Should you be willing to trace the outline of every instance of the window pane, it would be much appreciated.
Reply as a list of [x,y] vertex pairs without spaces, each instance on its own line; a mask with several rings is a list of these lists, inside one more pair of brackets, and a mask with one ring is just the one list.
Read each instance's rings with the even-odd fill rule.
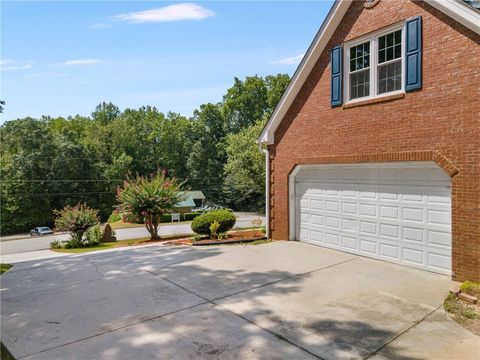
[[361,70],[369,66],[369,52],[370,44],[368,41],[367,43],[361,44],[350,48],[350,72],[354,71]]
[[359,71],[350,75],[350,100],[366,96],[370,95],[369,94],[370,82],[369,84],[370,70],[366,68],[365,70]]
[[391,60],[394,59],[393,54],[393,47],[389,47],[388,49],[387,47],[387,54],[386,56],[387,60]]
[[400,58],[401,56],[401,45],[396,45],[395,47],[394,54],[394,58]]
[[401,31],[397,31],[394,33],[395,39],[395,44],[401,44]]
[[385,55],[385,50],[380,50],[379,53],[379,63],[381,63],[385,62],[385,58],[386,54]]
[[378,67],[378,94],[381,94],[389,92],[396,91],[401,89],[401,78],[402,74],[401,63],[401,59]]
[[384,62],[393,60],[401,57],[401,30],[379,37],[379,45],[378,54],[379,64]]

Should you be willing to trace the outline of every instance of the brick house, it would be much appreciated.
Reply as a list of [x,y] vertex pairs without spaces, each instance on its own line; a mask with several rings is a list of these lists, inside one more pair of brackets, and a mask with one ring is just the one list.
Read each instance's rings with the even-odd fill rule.
[[480,12],[460,0],[393,1],[385,0],[349,1],[340,0],[335,2],[258,140],[266,151],[268,232],[271,238],[281,240],[297,240],[452,276],[456,280],[480,280]]

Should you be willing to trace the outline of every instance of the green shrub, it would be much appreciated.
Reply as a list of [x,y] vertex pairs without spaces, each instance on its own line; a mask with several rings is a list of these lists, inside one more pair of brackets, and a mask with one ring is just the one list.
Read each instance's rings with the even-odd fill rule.
[[191,212],[193,213],[188,213],[182,214],[184,220],[187,221],[193,220],[197,217],[201,215],[204,212]]
[[100,244],[102,236],[100,225],[96,225],[88,229],[85,234],[86,240],[85,238],[84,245],[85,247],[94,246],[96,246]]
[[[184,213],[180,215],[180,220],[183,221],[189,221],[194,219],[202,214],[202,212],[193,212],[191,213]],[[161,216],[161,218],[160,222],[162,223],[167,222],[171,222],[171,214],[165,214]]]
[[55,240],[50,243],[50,248],[55,249],[61,249],[63,247],[63,243],[62,242],[58,240]]
[[214,239],[218,238],[217,237],[218,230],[220,226],[220,223],[216,220],[211,223],[209,228],[211,237]]
[[220,233],[226,232],[233,228],[236,221],[235,215],[231,212],[227,210],[214,210],[203,214],[195,218],[192,223],[191,227],[194,232],[198,234],[211,235],[210,226],[213,222],[218,221],[219,225],[217,232]]
[[120,214],[118,212],[114,211],[113,211],[109,217],[108,219],[108,223],[113,223],[121,220],[122,218]]

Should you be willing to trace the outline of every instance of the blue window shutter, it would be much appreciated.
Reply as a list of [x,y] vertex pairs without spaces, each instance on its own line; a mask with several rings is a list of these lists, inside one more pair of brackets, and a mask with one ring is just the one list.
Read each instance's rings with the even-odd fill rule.
[[422,87],[422,19],[419,15],[418,17],[413,18],[406,21],[406,76],[405,89],[407,92],[419,89]]
[[337,46],[332,49],[331,54],[331,106],[338,106],[342,105],[342,83],[343,79],[342,74],[343,63],[342,48],[341,46]]

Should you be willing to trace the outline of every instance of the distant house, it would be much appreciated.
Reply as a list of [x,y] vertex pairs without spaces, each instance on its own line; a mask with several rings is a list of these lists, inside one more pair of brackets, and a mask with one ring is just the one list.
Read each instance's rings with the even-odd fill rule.
[[193,209],[203,206],[205,202],[206,198],[202,191],[187,191],[183,193],[183,200],[176,204],[175,211],[181,213],[185,213],[192,212]]
[[206,198],[202,191],[197,191],[199,190],[195,191],[186,191],[185,194],[193,199],[194,203],[195,203],[195,207],[201,207],[204,205],[205,205]]

